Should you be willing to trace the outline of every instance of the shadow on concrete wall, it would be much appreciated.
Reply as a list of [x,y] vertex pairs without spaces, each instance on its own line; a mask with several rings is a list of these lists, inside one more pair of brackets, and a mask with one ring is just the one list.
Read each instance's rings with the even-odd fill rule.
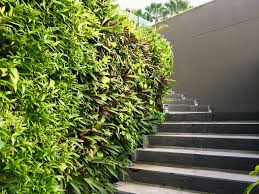
[[259,10],[259,0],[214,0],[214,1],[157,24],[157,26],[164,25],[169,25],[160,32],[174,45],[173,50],[175,55],[176,67],[175,79],[177,80],[176,89],[178,92],[182,92],[193,98],[197,97],[205,104],[212,105],[217,112],[259,112]]

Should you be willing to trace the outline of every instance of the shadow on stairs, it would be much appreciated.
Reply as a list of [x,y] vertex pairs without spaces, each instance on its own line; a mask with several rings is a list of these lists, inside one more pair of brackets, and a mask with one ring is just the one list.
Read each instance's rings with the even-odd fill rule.
[[[128,170],[128,176],[125,176],[121,182],[117,183],[117,194],[186,194],[205,193],[228,194],[242,194],[248,185],[258,180],[259,177],[253,177],[248,175],[249,171],[253,170],[255,166],[259,164],[259,122],[256,120],[257,116],[251,115],[250,116],[231,113],[212,113],[210,106],[200,106],[197,100],[188,99],[184,95],[172,93],[165,99],[164,106],[166,114],[166,121],[157,127],[157,134],[147,136],[147,147],[137,149],[135,156],[135,162]],[[259,194],[259,187],[252,194]]]

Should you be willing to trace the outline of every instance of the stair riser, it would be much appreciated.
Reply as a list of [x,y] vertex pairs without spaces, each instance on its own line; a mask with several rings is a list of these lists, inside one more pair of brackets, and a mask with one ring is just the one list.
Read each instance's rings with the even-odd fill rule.
[[205,113],[201,114],[197,113],[192,113],[194,114],[166,114],[166,116],[165,120],[168,121],[211,121],[212,119],[212,114],[210,113]]
[[202,155],[192,154],[174,153],[164,152],[158,152],[154,151],[152,152],[148,151],[138,150],[136,154],[136,161],[139,162],[158,163],[165,164],[184,165],[188,166],[205,167],[209,168],[226,169],[236,170],[247,171],[247,172],[252,170],[255,166],[259,164],[259,160],[257,159],[251,158],[237,157],[215,156]]
[[259,112],[246,112],[242,113],[238,112],[214,112],[213,115],[213,120],[224,121],[258,121],[259,117]]
[[215,112],[211,113],[208,113],[207,117],[206,114],[183,114],[166,114],[166,121],[257,121],[259,117],[259,113],[228,113]]
[[160,124],[162,125],[158,125],[158,132],[166,132],[185,133],[213,133],[242,134],[259,134],[259,124]]
[[[236,181],[226,180],[213,178],[209,178],[193,176],[181,174],[177,174],[160,172],[153,171],[139,170],[134,170],[130,169],[129,171],[129,175],[128,179],[134,181],[142,182],[152,184],[158,184],[168,186],[176,187],[184,189],[195,190],[204,192],[208,192],[220,194],[241,194],[246,188],[249,184],[250,183]],[[259,192],[259,188],[254,191],[250,194],[255,194]]]
[[195,105],[197,102],[195,104],[195,101],[194,100],[184,99],[175,99],[171,101],[167,101],[162,104],[166,104],[171,105],[177,104],[176,105],[182,104],[187,105]]
[[207,148],[223,149],[240,150],[250,150],[259,151],[259,140],[243,139],[227,139],[221,138],[223,139],[217,138],[202,138],[196,137],[198,138],[186,137],[179,137],[159,136],[150,136],[148,137],[149,141],[149,145],[152,146],[173,146],[186,147]]
[[184,99],[185,98],[183,94],[171,94],[165,97],[167,99]]
[[204,106],[200,106],[186,105],[169,105],[168,107],[168,111],[175,112],[209,112],[209,107]]
[[115,194],[136,194],[134,193],[128,192],[116,191]]

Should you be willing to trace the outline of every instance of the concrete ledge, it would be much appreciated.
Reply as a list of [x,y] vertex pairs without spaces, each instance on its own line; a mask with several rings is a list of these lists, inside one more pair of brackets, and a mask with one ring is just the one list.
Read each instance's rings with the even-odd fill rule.
[[[153,184],[160,184],[160,185],[176,187],[184,189],[188,189],[205,192],[221,194],[241,194],[246,188],[250,184],[256,181],[258,178],[246,175],[234,173],[229,173],[218,171],[194,169],[195,168],[186,168],[170,167],[154,165],[146,164],[136,164],[129,169],[129,178],[132,180],[144,183]],[[256,188],[252,194],[259,193],[259,188]]]
[[236,170],[248,172],[254,169],[254,168],[259,162],[259,156],[258,152],[254,152],[230,150],[226,150],[206,149],[202,148],[198,149],[196,148],[176,147],[168,147],[164,148],[160,147],[158,148],[153,148],[139,149],[137,150],[136,161],[139,162],[156,163],[165,164],[184,165],[189,166],[210,168]]
[[252,122],[254,121],[246,122],[223,122],[207,121],[203,122],[197,121],[186,121],[184,122],[167,122],[160,125],[158,125],[157,131],[160,132],[165,132],[186,133],[214,133],[219,134],[217,133],[237,134],[259,134],[259,122]]
[[172,146],[189,147],[208,148],[223,149],[242,150],[255,151],[259,151],[259,135],[250,135],[216,134],[201,134],[193,133],[195,134],[189,133],[171,133],[167,134],[163,133],[157,133],[159,134],[149,136],[149,146]]

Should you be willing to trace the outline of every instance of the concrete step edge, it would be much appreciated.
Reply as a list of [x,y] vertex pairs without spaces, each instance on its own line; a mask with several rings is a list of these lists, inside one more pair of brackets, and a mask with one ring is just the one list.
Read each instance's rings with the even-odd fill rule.
[[179,188],[167,187],[160,185],[146,184],[148,183],[133,182],[129,181],[131,182],[120,182],[116,183],[116,191],[122,194],[163,194],[205,194],[207,193],[203,193],[194,191],[190,191],[184,190]]
[[229,134],[223,133],[219,134],[215,133],[177,133],[169,132],[171,133],[161,132],[156,133],[158,134],[152,135],[148,135],[148,137],[169,137],[178,138],[176,137],[183,138],[196,138],[217,139],[237,139],[254,140],[259,140],[259,134]]
[[238,181],[243,182],[252,183],[258,180],[258,177],[255,177],[238,173],[226,172],[218,170],[197,169],[184,167],[173,167],[158,165],[142,163],[135,163],[134,165],[129,167],[129,169],[136,170],[154,171],[169,174],[177,174],[191,176],[196,177],[200,177],[225,180]]
[[184,134],[174,134],[170,134],[160,135],[160,134],[148,136],[146,142],[145,147],[154,147],[154,146],[158,147],[171,146],[188,148],[193,149],[191,148],[210,149],[215,149],[215,151],[219,151],[223,150],[226,151],[226,148],[230,152],[234,152],[231,150],[247,151],[253,153],[253,152],[259,155],[259,135],[255,136],[240,135],[210,134],[200,134],[196,135],[195,133],[191,134],[188,133]]
[[259,161],[259,153],[258,151],[254,151],[234,150],[229,150],[215,149],[201,148],[181,147],[176,147],[170,146],[172,147],[166,147],[160,146],[158,147],[139,148],[138,147],[137,152],[156,152],[177,154],[194,155],[213,156],[218,157],[216,156],[222,157],[226,157],[245,158],[258,159]]
[[165,100],[164,99],[163,104],[167,105],[165,104],[170,104],[168,105],[173,104],[171,105],[175,104],[179,104],[192,105],[197,105],[195,106],[199,105],[199,103],[197,99],[189,99],[185,98],[187,99],[175,99]]
[[251,125],[251,124],[255,125],[259,125],[259,121],[179,121],[181,122],[177,121],[167,121],[162,124],[159,125],[216,125],[214,124],[221,125]]
[[193,114],[196,115],[212,115],[212,112],[206,111],[207,112],[203,111],[197,112],[199,111],[195,112],[190,112],[189,111],[187,112],[188,111],[184,112],[176,111],[178,112],[170,111],[168,112],[167,113],[167,114],[172,115],[188,115],[188,116]]
[[166,122],[158,125],[157,128],[157,132],[176,133],[201,133],[205,134],[209,133],[220,134],[244,134],[250,135],[259,134],[259,122],[253,121],[247,122],[231,121],[233,122],[220,121],[222,122],[216,121],[168,121]]
[[189,107],[208,107],[211,105],[197,105],[183,104],[170,104],[167,106],[176,107],[181,107],[183,106],[186,107],[184,106]]
[[211,112],[211,110],[210,106],[204,105],[190,105],[186,104],[188,105],[182,104],[167,104],[165,105],[164,103],[164,108],[165,112],[185,112],[183,113],[188,112],[186,113],[191,112]]

